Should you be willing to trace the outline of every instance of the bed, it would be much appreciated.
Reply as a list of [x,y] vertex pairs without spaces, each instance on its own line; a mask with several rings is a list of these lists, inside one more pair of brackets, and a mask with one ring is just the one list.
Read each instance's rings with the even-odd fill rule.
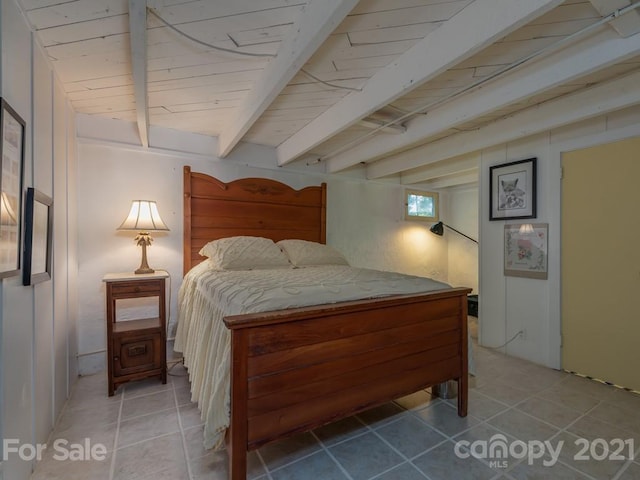
[[[226,432],[226,446],[229,458],[229,475],[232,480],[245,480],[247,452],[270,442],[332,422],[428,387],[452,380],[458,383],[458,414],[466,417],[468,394],[467,295],[471,289],[447,287],[427,293],[398,294],[262,312],[239,313],[222,318],[229,338],[229,427]],[[295,190],[274,180],[253,178],[224,183],[205,174],[192,172],[187,165],[184,170],[184,275],[206,259],[197,253],[211,240],[240,236],[264,237],[273,240],[298,239],[325,244],[326,184]],[[185,353],[185,363],[188,368],[192,360]],[[198,400],[205,401],[206,388]],[[201,336],[191,340],[194,345],[201,340]]]

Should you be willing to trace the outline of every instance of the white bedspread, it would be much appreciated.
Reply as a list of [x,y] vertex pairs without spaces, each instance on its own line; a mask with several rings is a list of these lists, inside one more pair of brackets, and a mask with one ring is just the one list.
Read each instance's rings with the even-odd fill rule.
[[229,426],[230,405],[230,365],[230,333],[223,323],[223,316],[259,312],[408,293],[425,292],[449,288],[449,285],[426,278],[343,266],[327,266],[296,269],[281,269],[242,271],[213,271],[205,261],[191,270],[185,277],[179,293],[179,318],[174,349],[184,355],[185,365],[189,370],[191,385],[192,400],[197,402],[205,424],[204,442],[205,448],[220,448],[223,444],[225,430]]

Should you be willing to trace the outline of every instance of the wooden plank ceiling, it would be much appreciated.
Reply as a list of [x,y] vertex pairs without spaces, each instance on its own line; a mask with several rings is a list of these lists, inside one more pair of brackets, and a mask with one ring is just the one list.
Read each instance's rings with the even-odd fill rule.
[[[219,137],[220,150],[211,155],[227,156],[240,140],[276,147],[280,165],[323,163],[327,172],[336,173],[360,168],[369,179],[398,175],[403,183],[422,183],[452,177],[454,184],[476,180],[473,162],[459,159],[484,144],[468,140],[507,118],[527,120],[532,109],[545,106],[549,119],[535,124],[537,130],[560,126],[553,112],[587,90],[608,105],[616,105],[614,82],[631,82],[640,69],[640,14],[631,0],[127,0],[19,0],[77,112],[139,123],[142,144],[146,144],[146,129],[153,125]],[[562,117],[573,123],[606,112],[601,105]],[[608,109],[627,107],[640,102],[640,93],[636,99]]]

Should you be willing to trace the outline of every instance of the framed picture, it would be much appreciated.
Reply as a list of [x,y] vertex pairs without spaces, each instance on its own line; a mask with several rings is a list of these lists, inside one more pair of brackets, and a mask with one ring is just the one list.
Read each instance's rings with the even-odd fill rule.
[[51,279],[53,219],[52,199],[30,186],[27,190],[25,210],[25,230],[24,253],[23,285],[31,285]]
[[0,98],[0,133],[1,137],[0,146],[0,278],[17,275],[20,269],[22,210],[22,177],[24,158],[25,130],[25,121],[8,105],[4,99]]
[[490,220],[536,218],[536,158],[527,159],[490,167]]
[[519,224],[515,225],[505,225],[504,236],[504,275],[513,276],[540,279],[547,279],[548,271],[548,224]]

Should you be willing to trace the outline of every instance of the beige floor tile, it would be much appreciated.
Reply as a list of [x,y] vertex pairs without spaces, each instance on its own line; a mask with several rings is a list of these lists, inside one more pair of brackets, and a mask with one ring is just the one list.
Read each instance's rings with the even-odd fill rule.
[[141,442],[124,448],[120,448],[115,452],[114,475],[113,480],[137,480],[173,468],[177,468],[186,472],[187,469],[181,434],[177,432],[171,434]]
[[479,423],[479,420],[471,415],[464,417],[459,417],[456,409],[443,402],[415,412],[425,423],[443,434],[451,437],[471,428]]
[[182,386],[178,388],[175,388],[176,398],[177,404],[181,406],[182,405],[187,405],[192,403],[191,399],[191,395],[190,386],[186,385],[187,386]]
[[183,430],[188,460],[192,460],[206,455],[212,453],[204,448],[203,426],[198,426]]
[[446,437],[425,425],[425,423],[416,416],[412,415],[407,415],[394,422],[389,423],[375,430],[375,432],[401,454],[407,458],[412,458],[420,454],[446,440]]
[[228,464],[226,452],[214,452],[194,459],[189,461],[190,463],[190,467],[194,480],[228,480]]
[[126,420],[138,416],[171,409],[176,409],[176,402],[173,388],[146,395],[129,398],[125,397],[123,402],[122,415],[121,419]]
[[636,480],[640,478],[640,464],[632,463],[626,467],[622,474],[617,480]]
[[178,410],[183,430],[195,426],[203,424],[200,411],[195,403],[189,404],[178,406]]
[[353,480],[366,480],[376,475],[391,469],[403,463],[406,460],[401,456],[382,440],[373,433],[368,433],[347,441],[340,443],[329,448],[332,455],[350,475]]
[[166,384],[162,384],[160,380],[156,378],[150,378],[138,381],[129,382],[119,387],[118,392],[122,389],[125,400],[131,399],[138,396],[146,395],[172,389],[174,384],[168,380]]
[[535,396],[547,399],[559,404],[579,411],[583,413],[587,412],[600,403],[600,399],[596,396],[589,395],[568,387],[563,382],[541,391]]
[[537,397],[533,397],[526,400],[516,406],[517,409],[553,425],[560,428],[564,428],[577,419],[583,414],[580,411],[568,408],[548,400]]
[[492,426],[514,437],[519,440],[526,442],[534,440],[537,441],[544,441],[549,439],[558,433],[559,429],[549,424],[515,409],[510,409],[490,419],[487,423]]
[[111,463],[111,453],[103,460],[84,461],[56,460],[53,457],[54,453],[50,450],[37,465],[36,469],[30,480],[109,480],[109,476]]
[[292,480],[306,478],[312,479],[333,480],[348,480],[348,478],[337,463],[333,461],[325,451],[319,451],[296,462],[270,473],[272,480]]
[[117,443],[117,448],[121,448],[132,444],[179,431],[177,412],[176,409],[158,412],[148,415],[140,416],[130,419],[121,421]]
[[57,431],[65,431],[71,428],[80,426],[85,428],[89,428],[99,426],[103,426],[116,423],[118,421],[121,407],[120,402],[107,405],[98,406],[94,408],[88,403],[86,408],[64,409],[56,424]]
[[496,476],[499,472],[490,468],[483,462],[470,456],[467,458],[461,458],[456,455],[455,450],[455,444],[452,442],[446,442],[420,456],[412,461],[415,466],[432,480],[440,480],[463,479],[468,478],[476,480],[489,480]]
[[[265,446],[248,456],[248,478],[252,480],[284,480],[288,479],[335,480],[353,479],[400,480],[480,479],[511,480],[555,478],[635,480],[640,477],[639,461],[578,461],[574,458],[581,439],[633,439],[636,455],[640,454],[640,422],[636,413],[640,408],[640,396],[580,377],[549,369],[490,350],[473,346],[478,373],[469,397],[469,417],[461,420],[455,409],[457,399],[435,399],[423,391],[301,435]],[[107,460],[88,462],[53,461],[49,452],[37,466],[32,480],[222,480],[227,478],[227,454],[203,449],[201,416],[196,404],[190,402],[188,375],[183,366],[177,363],[172,369],[166,386],[154,378],[125,384],[114,397],[107,397],[105,374],[82,377],[78,380],[51,437],[79,443],[88,437],[92,443],[103,443],[109,450]],[[559,463],[551,469],[517,460],[510,462],[508,469],[490,468],[487,460],[457,458],[454,451],[457,440],[490,440],[495,434],[504,434],[508,442],[530,439],[565,442]]]

